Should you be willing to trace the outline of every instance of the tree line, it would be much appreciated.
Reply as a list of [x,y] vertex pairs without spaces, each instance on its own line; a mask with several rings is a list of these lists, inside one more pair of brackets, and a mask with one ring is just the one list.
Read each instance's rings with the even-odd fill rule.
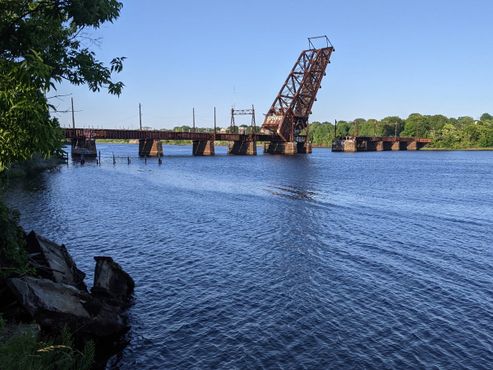
[[358,118],[352,121],[337,121],[336,125],[329,122],[310,122],[308,133],[310,139],[314,145],[323,146],[330,146],[335,137],[356,136],[381,136],[418,137],[429,138],[433,140],[431,147],[438,148],[458,149],[475,148],[484,148],[493,147],[493,116],[487,113],[483,114],[479,120],[466,116],[457,118],[447,117],[443,115],[424,115],[415,112],[405,119],[395,116],[386,117],[380,120]]

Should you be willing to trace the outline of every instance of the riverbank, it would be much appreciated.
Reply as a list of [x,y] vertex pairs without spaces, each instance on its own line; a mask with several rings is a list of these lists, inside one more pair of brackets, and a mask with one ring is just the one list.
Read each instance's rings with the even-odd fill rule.
[[431,148],[425,147],[419,150],[432,151],[493,151],[493,147],[477,148],[478,147],[472,148],[437,148],[429,147]]
[[[90,290],[84,281],[86,274],[78,269],[65,245],[55,243],[32,231],[28,234],[19,224],[20,215],[17,211],[7,208],[3,203],[4,194],[0,194],[0,369],[42,369],[46,368],[87,369],[103,369],[110,358],[120,351],[127,343],[126,334],[129,329],[128,309],[133,303],[134,280],[111,257],[95,256],[94,281]],[[0,175],[0,182],[18,181],[33,174],[57,167],[63,160],[55,157],[46,160],[37,158],[17,164]],[[0,191],[6,190],[1,186]]]
[[[93,285],[90,291],[84,282],[86,274],[77,268],[76,264],[64,245],[55,243],[32,231],[28,235],[24,232],[11,212],[7,211],[7,218],[2,217],[3,232],[0,236],[2,244],[0,260],[0,362],[2,369],[33,368],[46,368],[53,360],[65,362],[63,368],[104,368],[109,358],[121,350],[127,343],[125,336],[129,329],[128,310],[133,300],[134,281],[111,257],[94,257],[96,262]],[[18,366],[19,357],[23,366]],[[3,216],[6,212],[2,205]]]

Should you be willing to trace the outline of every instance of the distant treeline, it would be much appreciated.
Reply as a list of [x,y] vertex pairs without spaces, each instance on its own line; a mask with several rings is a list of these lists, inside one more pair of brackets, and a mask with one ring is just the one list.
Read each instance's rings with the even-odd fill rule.
[[[483,114],[479,120],[467,116],[456,118],[450,118],[443,115],[422,115],[414,112],[405,119],[395,116],[386,117],[380,120],[358,118],[352,121],[338,121],[336,131],[333,123],[317,121],[310,123],[308,132],[311,141],[314,145],[330,147],[334,137],[357,136],[387,136],[432,138],[433,142],[427,147],[453,149],[482,148],[493,148],[493,116],[487,113]],[[235,132],[251,133],[252,127],[245,125],[235,126]],[[193,128],[187,125],[173,127],[173,131],[193,131]],[[213,128],[196,127],[195,132],[213,132]],[[230,127],[226,127],[222,131],[231,132]],[[260,126],[256,126],[255,131],[260,132]],[[221,127],[216,127],[217,132],[221,132]],[[183,144],[185,142],[176,142]]]
[[479,121],[469,117],[450,118],[443,115],[423,115],[415,113],[404,119],[396,116],[386,117],[382,120],[358,118],[352,121],[337,121],[336,133],[332,122],[312,122],[309,127],[309,135],[313,145],[330,146],[334,137],[355,136],[388,136],[421,137],[434,139],[430,147],[439,148],[460,149],[493,147],[493,116],[487,113],[483,114]]

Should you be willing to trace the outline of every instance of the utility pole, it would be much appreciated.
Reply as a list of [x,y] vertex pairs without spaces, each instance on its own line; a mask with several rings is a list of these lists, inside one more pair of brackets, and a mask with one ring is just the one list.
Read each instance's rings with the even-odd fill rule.
[[193,115],[193,132],[195,132],[195,110],[193,107],[193,113],[192,111]]
[[335,120],[334,129],[334,139],[338,138],[337,137],[337,120]]
[[234,109],[232,106],[231,111],[231,119],[230,128],[230,132],[233,133],[235,132],[234,128],[235,126],[234,113]]
[[395,122],[395,135],[394,135],[396,139],[397,135],[397,122]]
[[255,134],[256,128],[255,113],[255,109],[253,103],[252,106],[252,134]]
[[74,130],[75,128],[75,123],[74,106],[73,97],[71,97],[71,105],[72,121],[72,126]]
[[142,132],[142,118],[141,107],[141,103],[139,103],[139,123],[140,129]]
[[215,141],[216,131],[216,107],[214,107],[214,139]]

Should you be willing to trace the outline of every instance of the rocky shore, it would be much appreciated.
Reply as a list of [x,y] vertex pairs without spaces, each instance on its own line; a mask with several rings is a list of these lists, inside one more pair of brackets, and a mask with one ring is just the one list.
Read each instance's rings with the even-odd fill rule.
[[[67,329],[72,335],[77,346],[81,347],[89,341],[94,341],[96,350],[96,367],[103,367],[107,359],[122,348],[126,343],[125,336],[129,329],[128,316],[128,309],[132,303],[132,298],[135,285],[133,279],[111,257],[95,256],[95,272],[92,288],[89,290],[84,280],[86,275],[78,268],[64,245],[59,245],[31,231],[25,238],[25,246],[32,273],[0,279],[0,311],[5,321],[18,325],[25,323],[36,323],[40,336],[47,337],[54,336]],[[10,267],[0,259],[0,266],[4,271]]]

